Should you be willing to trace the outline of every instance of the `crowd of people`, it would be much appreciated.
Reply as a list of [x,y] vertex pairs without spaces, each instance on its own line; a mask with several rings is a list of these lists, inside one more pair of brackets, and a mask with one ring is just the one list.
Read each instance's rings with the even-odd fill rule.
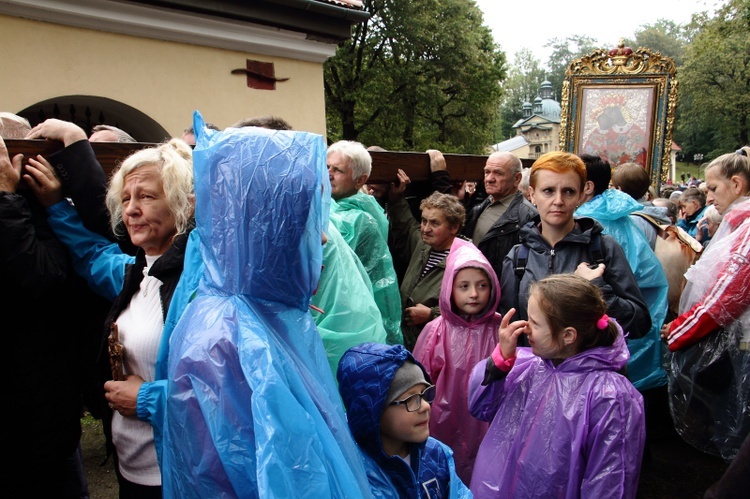
[[[726,491],[748,491],[750,396],[750,146],[718,157],[705,166],[705,182],[655,198],[647,170],[633,162],[613,168],[599,157],[558,151],[541,155],[528,170],[511,152],[489,154],[481,183],[452,178],[442,152],[429,149],[430,181],[417,188],[403,169],[390,184],[367,184],[373,167],[369,148],[350,140],[326,145],[322,136],[294,130],[282,119],[270,116],[242,119],[222,130],[196,114],[182,136],[134,152],[107,178],[92,149],[92,140],[129,141],[130,134],[108,124],[87,132],[75,124],[51,118],[35,126],[12,114],[0,113],[0,137],[55,140],[64,147],[47,157],[11,156],[0,138],[0,207],[5,304],[25,320],[13,322],[11,389],[37,430],[32,444],[11,434],[4,438],[13,457],[8,489],[16,495],[88,498],[80,445],[82,410],[103,421],[108,453],[114,461],[120,498],[291,497],[635,497],[650,434],[648,414],[659,397],[668,399],[675,430],[690,445],[731,463],[723,479],[706,492],[706,497],[731,497]],[[678,262],[663,246],[670,235],[691,259]],[[46,480],[25,481],[27,468],[45,465]],[[53,390],[39,390],[52,376]]]

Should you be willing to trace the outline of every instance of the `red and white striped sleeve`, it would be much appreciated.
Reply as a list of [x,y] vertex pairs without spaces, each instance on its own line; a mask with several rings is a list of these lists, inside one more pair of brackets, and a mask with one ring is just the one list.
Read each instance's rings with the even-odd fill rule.
[[741,224],[734,236],[730,258],[719,270],[717,277],[701,301],[697,303],[687,312],[681,315],[671,323],[667,340],[670,351],[675,351],[691,345],[718,328],[729,324],[740,317],[750,307],[750,263],[748,259],[750,252],[750,227],[746,224]]

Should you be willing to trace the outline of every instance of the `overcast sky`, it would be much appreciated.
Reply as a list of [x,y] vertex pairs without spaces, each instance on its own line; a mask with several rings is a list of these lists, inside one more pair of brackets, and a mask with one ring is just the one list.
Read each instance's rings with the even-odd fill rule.
[[693,13],[705,11],[713,13],[717,5],[723,4],[722,0],[630,0],[626,2],[615,2],[603,0],[540,0],[532,1],[474,0],[484,14],[484,24],[491,29],[495,40],[506,54],[509,63],[513,62],[516,51],[524,47],[529,48],[544,66],[552,50],[543,46],[548,40],[554,38],[565,38],[575,35],[585,35],[595,39],[601,44],[600,48],[615,48],[620,38],[632,38],[636,29],[645,24],[653,24],[659,19],[668,19],[680,24],[688,23]]

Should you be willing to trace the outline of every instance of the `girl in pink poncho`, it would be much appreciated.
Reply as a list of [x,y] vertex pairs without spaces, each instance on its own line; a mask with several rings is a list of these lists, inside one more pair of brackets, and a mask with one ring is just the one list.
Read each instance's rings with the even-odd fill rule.
[[497,333],[501,320],[501,315],[495,312],[500,300],[500,289],[497,277],[488,260],[471,242],[455,238],[448,256],[440,293],[439,304],[441,315],[427,324],[419,336],[413,351],[415,357],[422,363],[436,387],[436,397],[432,405],[432,413],[430,421],[430,435],[452,447],[458,475],[465,483],[469,483],[477,451],[490,424],[474,418],[469,414],[467,385],[472,368],[478,362],[489,357],[497,343]]

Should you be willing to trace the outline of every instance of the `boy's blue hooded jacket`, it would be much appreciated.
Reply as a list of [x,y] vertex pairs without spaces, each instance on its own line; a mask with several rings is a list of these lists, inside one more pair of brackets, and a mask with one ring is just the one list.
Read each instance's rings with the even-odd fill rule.
[[339,387],[347,412],[348,424],[358,444],[366,453],[370,461],[378,465],[394,485],[391,492],[378,487],[371,478],[376,474],[368,471],[373,487],[373,494],[380,497],[419,498],[450,497],[471,497],[471,493],[456,475],[452,452],[448,446],[431,437],[421,444],[412,444],[411,461],[415,464],[411,468],[400,456],[389,456],[384,452],[380,434],[380,421],[390,386],[397,370],[408,360],[416,363],[423,370],[426,380],[430,381],[429,375],[408,350],[400,344],[391,346],[375,343],[364,343],[347,351],[341,359],[337,375]]

